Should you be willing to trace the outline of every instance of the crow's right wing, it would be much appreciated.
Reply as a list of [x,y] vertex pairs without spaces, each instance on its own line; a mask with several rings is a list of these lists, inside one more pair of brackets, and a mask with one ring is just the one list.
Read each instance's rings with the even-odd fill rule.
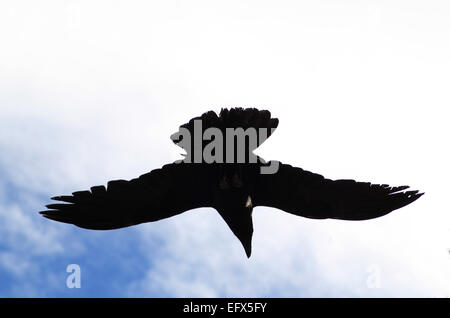
[[391,187],[385,184],[381,185],[354,181],[355,180],[329,180],[318,174],[312,173],[305,170],[280,163],[278,172],[274,174],[260,174],[256,183],[252,198],[254,206],[263,206],[274,207],[293,214],[306,217],[319,219],[328,218],[348,220],[364,220],[379,217],[411,203],[424,194],[417,191],[404,191],[408,186]]

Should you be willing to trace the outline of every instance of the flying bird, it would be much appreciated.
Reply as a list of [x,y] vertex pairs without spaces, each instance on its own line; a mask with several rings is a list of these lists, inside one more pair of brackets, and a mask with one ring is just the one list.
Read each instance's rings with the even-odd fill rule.
[[[258,156],[253,155],[253,151],[272,134],[278,125],[278,119],[271,117],[270,111],[251,108],[222,109],[219,114],[209,111],[181,126],[170,139],[186,151],[185,158],[151,171],[131,180],[111,180],[105,185],[93,186],[88,190],[75,192],[70,195],[56,196],[50,199],[61,202],[47,205],[47,210],[39,212],[46,218],[75,225],[82,228],[97,230],[110,230],[168,218],[196,208],[211,207],[217,211],[243,246],[248,258],[251,254],[251,244],[253,232],[252,212],[255,207],[262,206],[276,208],[295,215],[315,219],[366,220],[380,217],[409,204],[424,194],[417,191],[406,191],[409,186],[393,186],[348,180],[330,180],[318,174],[275,161],[266,162]],[[243,143],[236,142],[239,130],[245,133]],[[261,131],[265,134],[255,134]]]

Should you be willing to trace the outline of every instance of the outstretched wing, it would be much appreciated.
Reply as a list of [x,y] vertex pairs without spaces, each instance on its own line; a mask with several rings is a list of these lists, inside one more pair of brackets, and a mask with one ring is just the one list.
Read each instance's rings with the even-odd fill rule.
[[201,165],[181,163],[177,164],[169,164],[129,181],[121,180],[108,181],[107,187],[101,186],[92,187],[91,190],[75,192],[69,196],[58,196],[51,199],[63,202],[47,205],[48,210],[40,212],[43,216],[56,221],[74,224],[83,228],[103,230],[119,228],[146,222],[155,221],[173,216],[194,208],[211,206],[212,195],[211,190],[211,180],[212,174],[208,165]]
[[359,182],[352,180],[331,180],[305,170],[280,163],[278,172],[274,174],[259,174],[252,199],[255,206],[263,206],[274,207],[296,215],[317,219],[328,218],[348,220],[364,220],[379,217],[411,203],[424,194],[417,191],[403,191],[410,187],[406,186],[391,187],[385,184],[381,185]]

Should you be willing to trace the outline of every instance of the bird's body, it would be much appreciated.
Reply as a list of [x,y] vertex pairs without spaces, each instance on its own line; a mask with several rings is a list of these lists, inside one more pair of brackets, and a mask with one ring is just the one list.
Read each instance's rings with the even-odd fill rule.
[[[252,151],[269,137],[278,124],[278,120],[270,117],[270,112],[253,109],[234,108],[230,110],[224,110],[218,115],[213,112],[208,112],[180,127],[180,131],[172,136],[172,140],[179,143],[187,151],[186,160],[166,165],[129,181],[117,180],[108,182],[107,187],[101,186],[92,187],[90,191],[78,191],[69,196],[60,196],[51,198],[64,203],[46,205],[49,210],[40,212],[47,218],[66,223],[71,223],[84,228],[102,230],[114,229],[167,218],[192,209],[203,207],[211,207],[216,209],[242,244],[249,258],[251,254],[251,240],[253,232],[252,216],[253,208],[257,206],[274,207],[296,215],[317,219],[330,218],[348,220],[364,220],[379,217],[414,201],[423,194],[416,191],[404,191],[408,186],[392,187],[385,185],[376,185],[348,180],[331,180],[310,172],[274,161],[268,163],[256,156],[252,157]],[[257,135],[257,140],[252,144],[252,136],[248,137],[240,149],[236,142],[229,147],[232,138],[226,134],[227,128],[267,130],[265,135]],[[215,138],[202,139],[198,145],[198,137],[207,135],[211,128],[215,129]],[[221,132],[224,136],[222,142],[211,146],[217,140]],[[196,119],[201,125],[200,131],[195,124]],[[184,133],[183,140],[179,140],[180,132]],[[276,169],[262,170],[268,167],[276,167]],[[212,163],[208,155],[216,160]],[[242,157],[239,151],[246,153]]]

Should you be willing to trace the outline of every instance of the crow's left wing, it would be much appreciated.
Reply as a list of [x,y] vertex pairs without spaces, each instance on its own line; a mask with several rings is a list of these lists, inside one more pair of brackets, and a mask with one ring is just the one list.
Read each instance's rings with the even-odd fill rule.
[[160,169],[156,169],[135,179],[129,181],[123,180],[116,180],[108,182],[107,187],[101,186],[92,187],[91,190],[74,192],[71,196],[55,196],[51,199],[63,202],[47,205],[48,210],[40,212],[44,217],[57,221],[74,224],[80,227],[91,229],[103,230],[119,228],[146,222],[155,221],[173,216],[191,209],[212,206],[212,179],[214,174],[210,171],[212,167],[205,165],[176,163],[165,165]]

